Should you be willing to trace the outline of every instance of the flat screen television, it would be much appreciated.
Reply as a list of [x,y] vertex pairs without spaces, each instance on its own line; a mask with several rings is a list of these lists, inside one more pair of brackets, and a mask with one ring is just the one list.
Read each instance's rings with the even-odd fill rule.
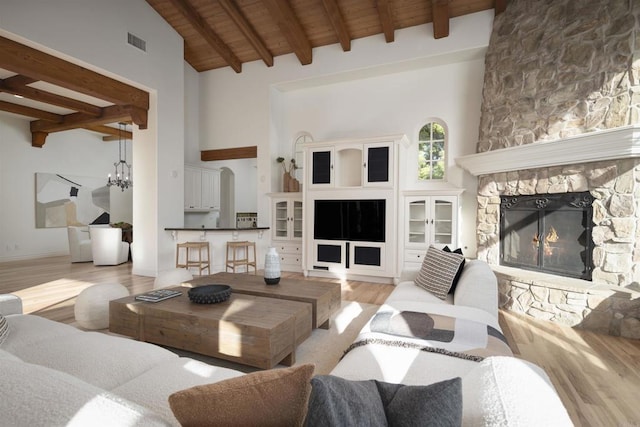
[[385,242],[385,223],[386,201],[382,199],[363,199],[361,200],[315,200],[314,213],[314,239],[321,240],[336,240]]

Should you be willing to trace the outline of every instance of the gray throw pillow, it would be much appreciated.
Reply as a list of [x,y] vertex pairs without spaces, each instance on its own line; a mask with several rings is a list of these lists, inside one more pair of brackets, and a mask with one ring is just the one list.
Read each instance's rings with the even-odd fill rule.
[[428,426],[437,427],[458,426],[462,425],[462,387],[460,377],[424,386],[408,386],[400,384],[392,384],[376,381],[381,398],[385,408],[388,425],[408,427],[415,426]]
[[378,390],[374,381],[350,381],[339,377],[326,375],[328,376],[317,376],[311,379],[312,388],[305,422],[305,426],[364,426],[387,426],[384,408]]
[[375,380],[359,381],[351,381],[333,376],[316,376],[311,380],[312,390],[305,425],[310,427],[321,426],[432,426],[436,427],[460,426],[462,422],[462,403],[461,380],[457,378],[425,386],[411,386],[381,382]]

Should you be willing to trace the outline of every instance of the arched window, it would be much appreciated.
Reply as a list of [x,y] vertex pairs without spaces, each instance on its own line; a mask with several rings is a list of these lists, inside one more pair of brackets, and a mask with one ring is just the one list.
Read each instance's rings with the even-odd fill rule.
[[432,180],[444,180],[446,168],[445,163],[445,150],[446,146],[445,141],[445,130],[443,126],[436,122],[430,122],[423,126],[419,132],[418,151],[418,177],[419,181]]
[[297,134],[294,138],[293,143],[293,158],[295,159],[298,170],[303,167],[303,150],[301,144],[313,142],[313,138],[311,134],[307,132],[303,131]]

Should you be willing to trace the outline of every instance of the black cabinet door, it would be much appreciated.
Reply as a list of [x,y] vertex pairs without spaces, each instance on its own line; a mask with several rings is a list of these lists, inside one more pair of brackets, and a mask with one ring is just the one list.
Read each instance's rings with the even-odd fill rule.
[[331,151],[317,151],[312,153],[312,184],[331,184]]
[[389,182],[389,149],[388,145],[383,147],[371,147],[367,149],[367,180],[369,183],[374,182]]

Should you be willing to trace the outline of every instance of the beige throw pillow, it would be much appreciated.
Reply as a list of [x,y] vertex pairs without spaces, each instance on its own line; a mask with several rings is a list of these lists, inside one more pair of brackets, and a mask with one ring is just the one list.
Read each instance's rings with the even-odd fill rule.
[[196,426],[302,426],[305,418],[311,389],[310,381],[314,370],[314,365],[306,364],[288,368],[260,371],[210,384],[194,387],[174,393],[169,396],[169,404],[175,416],[183,427]]
[[425,256],[420,270],[415,280],[416,285],[430,292],[439,298],[444,300],[453,284],[455,278],[461,265],[465,260],[464,256],[460,254],[452,252],[446,252],[430,245]]

